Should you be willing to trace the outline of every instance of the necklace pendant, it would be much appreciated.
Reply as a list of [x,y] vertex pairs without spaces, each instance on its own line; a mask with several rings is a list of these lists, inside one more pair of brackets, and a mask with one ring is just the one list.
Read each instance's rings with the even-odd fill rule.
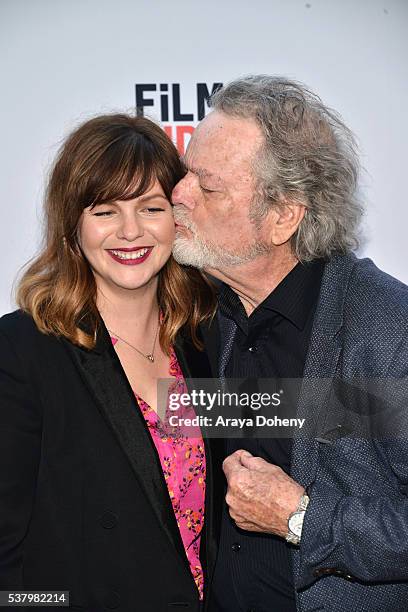
[[154,356],[152,354],[148,354],[147,356],[146,354],[146,357],[150,362],[154,362]]

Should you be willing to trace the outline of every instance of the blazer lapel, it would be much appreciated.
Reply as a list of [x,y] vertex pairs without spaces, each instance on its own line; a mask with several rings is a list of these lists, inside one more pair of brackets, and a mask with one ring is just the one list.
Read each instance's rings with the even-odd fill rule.
[[152,507],[165,534],[188,566],[187,560],[157,452],[143,416],[113,346],[102,320],[95,349],[90,351],[73,345],[67,341],[64,341],[74,360],[84,382],[95,399],[98,409],[116,437]]
[[[174,348],[178,359],[179,364],[183,372],[184,377],[189,379],[212,378],[212,368],[206,351],[201,351],[194,346],[190,338],[185,334],[180,332],[177,337]],[[199,334],[199,338],[202,342],[203,340]]]
[[[212,577],[216,561],[220,531],[220,524],[224,494],[224,478],[222,468],[222,462],[224,458],[224,439],[203,438],[206,456],[206,482],[205,505],[205,521],[202,541],[205,546],[205,553],[202,558],[203,565],[206,571],[205,590],[207,594]],[[179,334],[175,346],[175,351],[184,376],[191,387],[200,388],[199,379],[213,379],[213,372],[206,352],[198,350],[186,336]]]
[[235,322],[229,318],[221,315],[220,311],[218,309],[217,314],[218,325],[220,333],[220,337],[224,339],[222,346],[220,347],[218,365],[218,375],[222,380],[225,376],[225,370],[231,356],[233,344],[237,329]]
[[316,474],[319,443],[317,437],[326,433],[320,429],[325,426],[332,382],[342,347],[340,330],[343,324],[344,304],[351,273],[357,260],[354,255],[334,256],[326,265],[322,280],[322,284],[314,321],[309,349],[307,355],[297,412],[297,417],[306,419],[304,428],[296,433],[293,443],[292,453],[291,476],[304,487],[308,487],[314,480]]
[[[222,315],[218,309],[216,314],[210,323],[205,323],[201,325],[205,348],[211,365],[212,375],[216,378],[224,378],[225,374],[225,369],[230,358],[237,327],[234,321]],[[222,337],[223,342],[219,341]]]
[[217,315],[210,321],[206,321],[200,325],[205,348],[211,369],[211,376],[218,379],[218,368],[219,350],[220,338]]

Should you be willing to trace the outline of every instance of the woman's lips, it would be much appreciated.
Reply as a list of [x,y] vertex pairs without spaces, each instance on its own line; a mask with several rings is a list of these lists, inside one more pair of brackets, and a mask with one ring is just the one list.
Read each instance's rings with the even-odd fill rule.
[[127,248],[119,249],[108,249],[107,251],[113,260],[123,265],[131,266],[138,265],[144,262],[150,255],[154,247],[150,246],[150,247]]

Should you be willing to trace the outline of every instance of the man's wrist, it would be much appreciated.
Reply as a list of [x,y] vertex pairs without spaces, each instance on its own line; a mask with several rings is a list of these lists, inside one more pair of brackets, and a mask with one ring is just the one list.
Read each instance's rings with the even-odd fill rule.
[[289,515],[288,520],[288,528],[287,533],[285,538],[287,542],[295,545],[299,545],[301,538],[304,519],[305,515],[310,499],[308,495],[305,492],[301,497],[298,505],[295,511]]

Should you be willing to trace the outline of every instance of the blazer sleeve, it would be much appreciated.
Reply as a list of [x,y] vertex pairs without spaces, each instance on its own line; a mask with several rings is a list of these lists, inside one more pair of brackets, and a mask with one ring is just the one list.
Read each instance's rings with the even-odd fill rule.
[[13,344],[4,332],[0,330],[0,589],[23,587],[23,543],[28,529],[35,493],[41,446],[41,421],[39,404],[32,386],[25,375],[22,363],[15,351]]
[[[356,579],[366,583],[407,581],[408,573],[408,345],[405,338],[396,351],[389,370],[387,382],[390,392],[398,385],[398,412],[394,415],[399,428],[399,435],[392,438],[385,436],[371,441],[377,452],[379,466],[386,465],[393,493],[373,491],[373,495],[360,496],[343,494],[329,479],[316,479],[310,488],[310,502],[305,517],[299,554],[300,570],[296,583],[298,590],[307,587],[318,578],[328,575],[336,575],[352,581]],[[364,478],[364,474],[354,474],[356,478]]]

